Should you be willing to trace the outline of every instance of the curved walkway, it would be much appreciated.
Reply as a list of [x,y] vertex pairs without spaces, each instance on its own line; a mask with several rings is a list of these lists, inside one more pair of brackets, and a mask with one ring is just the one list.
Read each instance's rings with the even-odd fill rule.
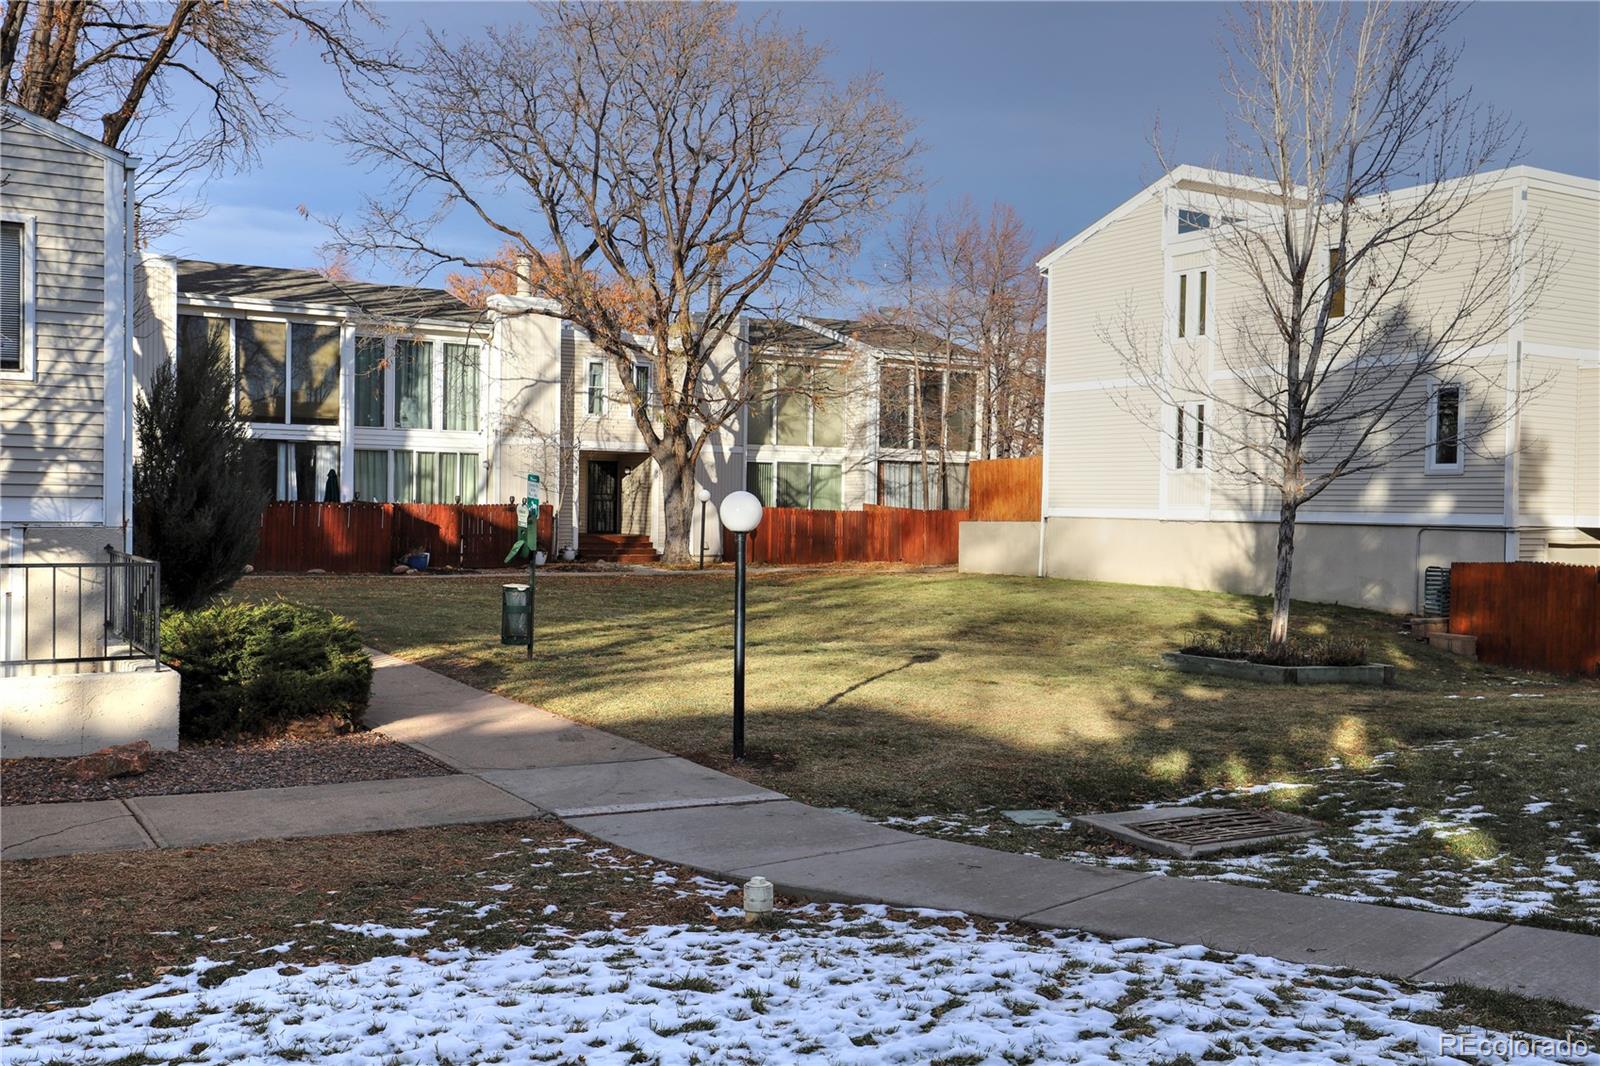
[[854,816],[824,811],[624,738],[465,685],[394,657],[374,652],[376,670],[369,724],[460,771],[443,777],[0,809],[5,858],[131,847],[189,846],[223,841],[403,828],[552,814],[588,834],[645,855],[735,880],[764,875],[784,893],[810,898],[942,909],[1116,937],[1140,937],[1428,981],[1455,982],[1549,998],[1600,1012],[1600,938],[1561,931],[1035,858],[895,831]]

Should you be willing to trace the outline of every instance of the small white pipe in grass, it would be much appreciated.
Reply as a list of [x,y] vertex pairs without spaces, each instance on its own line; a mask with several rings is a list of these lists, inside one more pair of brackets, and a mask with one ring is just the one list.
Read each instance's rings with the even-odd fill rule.
[[758,876],[751,878],[743,887],[743,903],[746,921],[757,920],[772,913],[774,892],[772,883],[763,877]]

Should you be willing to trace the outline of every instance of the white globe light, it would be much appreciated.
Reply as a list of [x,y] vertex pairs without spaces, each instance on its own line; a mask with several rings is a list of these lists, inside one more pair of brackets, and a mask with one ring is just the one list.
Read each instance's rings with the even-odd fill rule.
[[755,495],[744,491],[736,491],[725,497],[719,506],[719,516],[723,527],[735,533],[747,533],[753,531],[759,524],[763,511],[762,504]]
[[711,494],[710,490],[704,487],[699,487],[696,492],[696,499],[702,503],[708,502],[711,498]]

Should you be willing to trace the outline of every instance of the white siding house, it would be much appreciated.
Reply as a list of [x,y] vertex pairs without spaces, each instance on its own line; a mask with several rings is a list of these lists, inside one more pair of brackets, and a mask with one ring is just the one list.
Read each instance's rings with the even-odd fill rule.
[[134,298],[131,207],[135,160],[76,131],[5,104],[0,119],[0,748],[5,756],[78,754],[106,744],[144,738],[161,747],[177,746],[177,677],[156,663],[159,590],[155,565],[131,557],[132,404],[131,333]]
[[[1247,320],[1249,283],[1231,286],[1205,220],[1223,192],[1247,200],[1249,180],[1181,166],[1055,250],[1039,263],[1049,286],[1042,523],[963,532],[963,568],[1262,593],[1270,587],[1278,502],[1265,491],[1224,475],[1197,445],[1207,414],[1192,403],[1152,413],[1112,334],[1132,327],[1161,338],[1165,359],[1200,368],[1214,382],[1226,380],[1220,353]],[[1417,438],[1381,468],[1339,480],[1300,509],[1295,571],[1297,596],[1404,611],[1418,609],[1425,567],[1474,560],[1600,561],[1600,182],[1520,166],[1489,177],[1463,225],[1495,233],[1525,222],[1532,234],[1525,262],[1552,251],[1559,266],[1529,315],[1487,307],[1506,318],[1503,338],[1471,354],[1472,373],[1460,381],[1430,383],[1427,419],[1394,430]],[[1421,320],[1453,306],[1470,272],[1469,253],[1450,248],[1408,284],[1399,298]],[[1470,447],[1432,446],[1456,414],[1494,428]]]

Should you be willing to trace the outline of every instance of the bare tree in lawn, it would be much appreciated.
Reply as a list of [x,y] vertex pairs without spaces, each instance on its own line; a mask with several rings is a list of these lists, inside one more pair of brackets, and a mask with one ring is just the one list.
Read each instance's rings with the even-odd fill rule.
[[[822,72],[823,51],[768,18],[745,19],[731,5],[691,4],[567,4],[542,7],[537,27],[495,30],[469,42],[428,35],[412,73],[388,90],[359,95],[360,115],[343,126],[356,155],[384,170],[391,182],[355,222],[332,222],[337,238],[358,252],[394,257],[420,269],[449,263],[480,270],[493,258],[471,250],[482,237],[452,244],[444,219],[472,220],[489,239],[510,241],[531,265],[527,284],[585,332],[612,364],[635,423],[661,473],[667,559],[687,561],[696,464],[705,446],[742,408],[750,387],[739,369],[716,366],[713,350],[739,327],[740,315],[798,301],[842,274],[862,235],[913,181],[911,125],[871,77],[836,86]],[[632,367],[651,365],[653,398],[638,393]],[[618,283],[628,294],[625,314],[607,294]]]
[[[1188,227],[1204,229],[1213,250],[1209,295],[1183,281],[1181,321],[1131,305],[1116,320],[1100,323],[1101,337],[1121,354],[1136,385],[1129,404],[1158,426],[1175,465],[1201,461],[1217,478],[1262,496],[1278,510],[1270,643],[1281,645],[1288,637],[1296,525],[1299,510],[1342,479],[1371,474],[1433,448],[1431,462],[1492,448],[1516,402],[1505,399],[1506,376],[1519,373],[1502,342],[1536,299],[1551,268],[1547,254],[1527,252],[1527,232],[1504,185],[1491,201],[1496,167],[1511,164],[1519,149],[1517,128],[1455,83],[1456,52],[1449,40],[1458,5],[1427,3],[1343,5],[1270,2],[1246,5],[1230,22],[1224,89],[1231,102],[1225,173],[1184,193]],[[1214,323],[1203,341],[1194,334],[1210,306]]]
[[164,5],[132,0],[7,0],[0,24],[0,97],[43,117],[77,126],[106,145],[139,155],[138,191],[140,235],[146,239],[201,211],[184,189],[192,176],[255,162],[262,145],[292,130],[293,120],[276,98],[283,79],[278,63],[286,46],[312,47],[347,81],[381,79],[392,69],[392,57],[363,43],[363,33],[378,22],[367,5],[302,3],[298,0],[182,0]]
[[1040,254],[1039,244],[1012,205],[996,201],[985,214],[965,198],[936,220],[933,231],[938,259],[956,296],[961,337],[981,362],[980,407],[987,415],[988,431],[982,435],[987,458],[1017,457],[1037,454],[1041,448],[1044,386],[1045,287],[1035,264]]

